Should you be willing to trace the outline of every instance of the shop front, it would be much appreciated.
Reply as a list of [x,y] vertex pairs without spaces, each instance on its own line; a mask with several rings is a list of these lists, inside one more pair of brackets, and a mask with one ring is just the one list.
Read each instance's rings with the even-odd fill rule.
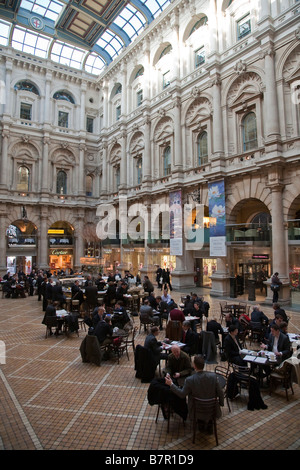
[[50,248],[49,253],[49,262],[50,270],[52,273],[63,270],[64,272],[68,273],[73,267],[73,261],[74,257],[73,252],[73,248]]
[[35,225],[25,218],[14,221],[6,230],[7,246],[6,266],[8,271],[14,274],[20,271],[23,272],[27,275],[31,273],[32,269],[36,267],[37,251],[37,230]]

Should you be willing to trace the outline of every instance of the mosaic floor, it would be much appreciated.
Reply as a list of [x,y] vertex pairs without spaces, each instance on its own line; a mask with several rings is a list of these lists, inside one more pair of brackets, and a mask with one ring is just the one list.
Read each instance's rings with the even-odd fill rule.
[[[218,422],[218,432],[219,444],[217,448],[214,436],[197,431],[196,442],[192,444],[192,429],[189,421],[184,425],[178,414],[171,417],[170,432],[167,434],[167,423],[160,414],[156,424],[157,406],[149,406],[147,398],[148,385],[135,378],[133,351],[129,351],[129,360],[123,355],[118,365],[115,359],[103,362],[100,367],[82,362],[79,347],[86,334],[85,330],[80,330],[79,335],[52,337],[45,338],[45,326],[41,324],[43,316],[42,305],[35,296],[22,299],[0,299],[0,340],[4,341],[6,352],[6,363],[0,366],[0,450],[124,450],[166,451],[170,453],[174,451],[191,452],[198,450],[300,450],[300,387],[294,383],[294,393],[287,402],[284,390],[278,389],[271,397],[267,388],[262,390],[263,399],[268,406],[267,410],[247,411],[247,390],[240,397],[230,402],[231,412],[224,406],[222,410],[223,415]],[[291,318],[289,326],[289,332],[300,332],[300,312],[290,312]],[[211,304],[210,317],[219,316],[219,299],[206,298]],[[143,344],[146,333],[142,331],[137,337],[136,344]],[[270,317],[274,317],[271,307],[263,307],[264,312]],[[172,295],[177,302],[181,294],[173,291]],[[139,320],[135,317],[135,324],[139,327]],[[165,331],[161,331],[160,338],[164,338]],[[219,355],[217,361],[222,364]],[[210,365],[206,368],[215,368]]]

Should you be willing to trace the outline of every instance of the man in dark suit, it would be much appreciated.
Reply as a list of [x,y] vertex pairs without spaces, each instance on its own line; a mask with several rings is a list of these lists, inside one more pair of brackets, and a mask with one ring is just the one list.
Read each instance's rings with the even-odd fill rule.
[[72,300],[79,300],[79,305],[81,305],[84,300],[83,293],[79,285],[79,280],[76,280],[74,284],[72,286],[71,290],[72,296]]
[[199,335],[195,332],[192,330],[191,325],[189,321],[185,320],[182,325],[182,331],[181,342],[185,344],[186,345],[182,347],[182,351],[186,352],[188,354],[193,354],[198,353],[199,343]]
[[66,298],[64,294],[62,289],[62,285],[60,281],[56,281],[56,283],[52,288],[52,301],[54,302],[58,302],[61,308],[66,301]]
[[261,348],[274,352],[274,353],[279,364],[280,363],[289,358],[292,354],[290,345],[290,341],[288,336],[281,332],[279,326],[276,324],[271,325],[271,326],[271,333],[270,340],[268,344],[261,344]]
[[247,362],[244,361],[240,355],[240,351],[242,347],[237,338],[238,332],[238,328],[233,324],[231,325],[230,325],[228,330],[229,332],[226,336],[224,340],[224,350],[227,361],[241,366],[247,366]]
[[161,359],[167,359],[167,353],[163,353],[164,346],[163,343],[157,340],[157,337],[159,333],[159,329],[156,325],[151,328],[151,333],[147,336],[145,340],[144,347],[150,351],[153,358],[156,364],[158,365]]
[[112,343],[113,326],[112,326],[110,317],[106,316],[104,320],[101,316],[96,326],[94,333],[95,335],[98,339],[100,345],[106,345]]
[[266,325],[268,325],[269,321],[268,317],[260,310],[260,306],[258,305],[257,305],[253,307],[253,310],[251,314],[251,321],[256,323],[260,323]]
[[88,285],[85,290],[86,300],[89,307],[94,309],[97,305],[97,286],[93,285],[91,280],[90,282],[89,280]]
[[154,313],[152,308],[149,303],[149,299],[145,299],[143,305],[141,305],[140,310],[140,316],[141,320],[152,322],[158,325],[160,324],[160,320],[159,316],[154,316]]
[[[213,372],[203,371],[205,363],[203,357],[198,355],[194,357],[194,365],[195,373],[186,378],[183,388],[181,389],[174,384],[170,376],[165,377],[165,383],[170,386],[171,391],[181,398],[188,396],[188,409],[189,417],[193,420],[193,402],[192,397],[204,399],[218,398],[217,413],[217,418],[221,417],[221,411],[220,406],[224,406],[224,395],[223,390],[219,382],[217,374]],[[209,421],[206,415],[203,414],[198,416],[198,420],[205,422]]]

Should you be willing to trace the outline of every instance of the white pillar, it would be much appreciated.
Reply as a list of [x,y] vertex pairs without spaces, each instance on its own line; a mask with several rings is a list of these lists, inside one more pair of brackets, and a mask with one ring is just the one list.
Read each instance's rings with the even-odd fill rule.
[[0,185],[0,189],[4,189],[4,191],[7,187],[8,175],[7,168],[8,170],[8,143],[9,135],[10,135],[8,130],[4,129],[2,132],[2,145],[1,166]]
[[147,115],[145,118],[144,125],[144,150],[142,166],[143,174],[143,183],[146,183],[151,180],[151,155],[150,134],[150,123],[151,123],[150,119]]
[[50,179],[48,164],[49,166],[49,151],[50,137],[48,136],[44,136],[43,140],[43,144],[42,165],[42,175],[41,188],[41,192],[47,193],[49,189],[49,188],[48,184]]
[[271,46],[264,54],[265,58],[265,70],[266,82],[265,103],[266,117],[265,122],[266,136],[266,140],[280,137],[280,132],[279,119],[278,108],[277,91],[275,75],[275,63],[274,59],[275,53]]

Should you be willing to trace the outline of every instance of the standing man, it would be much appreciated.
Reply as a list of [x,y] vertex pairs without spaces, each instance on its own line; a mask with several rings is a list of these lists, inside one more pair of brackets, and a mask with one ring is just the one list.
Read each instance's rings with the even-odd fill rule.
[[271,279],[271,289],[273,292],[273,303],[277,303],[278,301],[278,295],[280,288],[280,287],[282,284],[282,283],[279,279],[279,273],[277,272],[275,272]]

